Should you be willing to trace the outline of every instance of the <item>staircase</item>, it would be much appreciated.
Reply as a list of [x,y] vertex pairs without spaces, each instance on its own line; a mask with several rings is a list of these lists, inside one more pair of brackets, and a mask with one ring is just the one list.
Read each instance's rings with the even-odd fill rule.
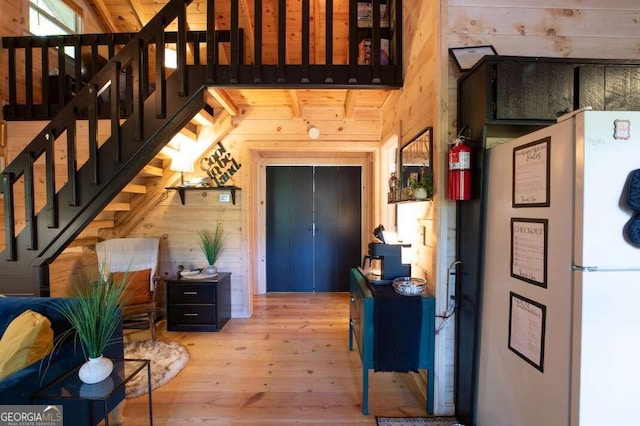
[[[5,260],[0,268],[0,294],[49,296],[49,266],[67,247],[95,244],[99,238],[126,236],[128,225],[116,222],[111,212],[117,211],[121,222],[135,223],[154,202],[136,206],[120,198],[123,192],[141,193],[144,185],[132,180],[146,169],[155,171],[156,181],[163,183],[169,177],[159,152],[192,118],[211,102],[207,87],[228,88],[365,89],[398,88],[402,86],[402,1],[395,0],[392,14],[398,22],[391,39],[392,62],[383,65],[379,51],[381,36],[379,11],[382,0],[373,0],[374,21],[379,23],[371,28],[373,51],[372,64],[364,65],[358,62],[357,2],[350,0],[348,10],[348,62],[336,64],[332,60],[333,19],[325,19],[325,63],[313,63],[310,54],[310,1],[302,0],[300,13],[303,20],[300,64],[287,61],[287,9],[284,2],[278,2],[279,15],[277,63],[262,63],[262,19],[257,15],[251,23],[252,34],[245,38],[243,30],[238,24],[241,5],[237,0],[229,1],[230,16],[222,16],[227,6],[217,8],[213,0],[195,9],[206,11],[206,31],[188,31],[187,7],[193,0],[172,0],[138,33],[43,37],[3,37],[3,47],[8,49],[9,104],[3,107],[5,120],[52,120],[3,171],[0,187],[4,195],[5,249],[0,255]],[[90,57],[88,80],[77,59],[73,72],[65,73],[66,48],[71,48],[79,59],[88,48]],[[58,79],[43,72],[39,79],[34,78],[34,54],[41,53],[40,64],[45,71],[53,57],[57,56]],[[165,47],[169,44],[177,50],[177,68],[172,72],[164,66]],[[252,63],[244,64],[244,39],[254,40]],[[17,64],[20,57],[24,57],[24,90],[18,90]],[[230,29],[218,30],[218,19],[230,22]],[[160,197],[166,185],[158,183],[153,197]],[[326,2],[326,16],[333,17],[333,2]],[[89,153],[86,161],[78,161],[79,148]],[[98,132],[105,120],[108,124],[108,137]],[[63,156],[67,159],[62,171],[55,159]],[[100,52],[109,52],[101,69]],[[49,95],[49,89],[57,89],[55,99]],[[228,45],[229,54],[223,53],[222,44]],[[15,53],[24,49],[24,56]]]
[[[190,0],[172,0],[118,53],[113,57],[6,168],[2,174],[2,189],[4,194],[6,247],[1,256],[6,260],[0,271],[1,293],[49,296],[48,264],[68,246],[156,156],[175,134],[183,128],[206,104],[205,98],[206,66],[186,64],[185,56],[186,48],[178,49],[178,68],[167,78],[163,58],[163,49],[155,49],[155,89],[151,91],[145,89],[143,82],[149,77],[149,67],[142,54],[142,46],[163,45],[165,25],[177,19],[179,36],[186,33],[186,7]],[[132,72],[132,107],[129,115],[122,112],[121,80],[122,70],[129,67]],[[99,101],[108,93],[110,136],[101,143],[98,139]],[[46,205],[36,213],[35,190],[36,167],[44,165],[45,183],[38,183],[46,193]],[[66,182],[59,187],[56,183],[55,156],[62,147],[66,155]],[[87,140],[89,157],[85,164],[78,165],[76,155],[78,144]],[[24,204],[24,228],[16,232],[17,206]],[[88,121],[88,135],[79,135],[77,131],[79,119]],[[23,195],[24,199],[17,204],[15,194]]]

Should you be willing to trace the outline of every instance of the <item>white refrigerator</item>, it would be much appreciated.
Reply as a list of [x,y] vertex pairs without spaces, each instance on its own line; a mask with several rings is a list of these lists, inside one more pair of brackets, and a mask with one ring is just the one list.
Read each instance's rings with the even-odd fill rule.
[[487,159],[483,289],[476,417],[478,426],[640,425],[640,250],[629,225],[640,213],[633,210],[640,201],[640,179],[629,185],[634,170],[640,169],[640,112],[583,111],[560,118],[557,124],[488,149]]

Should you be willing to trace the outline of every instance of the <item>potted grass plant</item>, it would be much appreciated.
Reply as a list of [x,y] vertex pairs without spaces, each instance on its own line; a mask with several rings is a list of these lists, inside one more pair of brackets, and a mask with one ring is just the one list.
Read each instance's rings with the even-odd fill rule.
[[70,323],[72,328],[61,334],[58,339],[59,344],[71,335],[82,342],[82,347],[88,360],[81,367],[78,374],[81,381],[88,384],[97,383],[107,378],[113,369],[113,364],[111,360],[103,356],[105,348],[114,342],[112,337],[122,318],[122,307],[126,304],[125,292],[128,282],[128,274],[124,274],[120,279],[114,279],[98,274],[98,278],[94,280],[83,280],[75,286],[71,303],[67,300],[58,304],[56,308]]
[[208,263],[208,267],[203,270],[203,274],[212,275],[217,274],[217,270],[215,264],[224,250],[226,241],[223,224],[221,222],[217,222],[215,229],[202,229],[198,231],[198,239],[199,245],[203,252]]

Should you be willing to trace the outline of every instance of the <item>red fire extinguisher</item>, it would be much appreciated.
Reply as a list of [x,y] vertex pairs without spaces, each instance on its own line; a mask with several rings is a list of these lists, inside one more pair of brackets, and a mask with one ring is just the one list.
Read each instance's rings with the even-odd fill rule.
[[464,143],[464,138],[458,137],[449,150],[449,159],[448,198],[451,200],[471,200],[471,149],[468,145]]

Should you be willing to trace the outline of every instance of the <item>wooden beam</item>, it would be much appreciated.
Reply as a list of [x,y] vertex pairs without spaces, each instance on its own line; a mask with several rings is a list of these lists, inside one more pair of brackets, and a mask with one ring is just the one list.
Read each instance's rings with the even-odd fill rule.
[[205,110],[203,109],[200,111],[193,117],[192,122],[198,125],[203,126],[212,125],[216,122],[215,121],[214,117]]
[[288,97],[289,95],[291,105],[292,113],[294,117],[300,117],[301,115],[301,110],[298,99],[296,90],[289,90],[288,93]]
[[85,237],[77,238],[68,245],[67,248],[78,247],[91,246],[95,246],[98,241],[99,241],[98,237],[92,236],[94,237]]
[[141,176],[144,176],[159,177],[163,175],[163,170],[162,168],[148,165],[146,165],[142,170],[140,173]]
[[231,115],[227,111],[221,113],[213,126],[214,136],[212,144],[223,138],[227,133],[233,129],[233,119]]
[[178,154],[178,150],[179,148],[176,144],[172,144],[172,141],[169,141],[167,145],[161,149],[160,153],[156,157],[164,159],[170,159],[174,157]]
[[130,205],[129,203],[121,202],[111,202],[102,210],[105,211],[129,211],[130,209]]
[[[245,48],[245,55],[250,52],[252,56],[254,52],[254,46],[255,42],[254,35],[254,21],[253,17],[249,13],[249,0],[241,0],[241,5],[240,9],[244,12],[244,32],[247,42]],[[241,58],[241,63],[243,62],[244,58]],[[254,62],[256,61],[256,58],[253,58]],[[253,7],[253,2],[251,2],[251,3]],[[242,39],[240,42],[243,43]]]
[[232,116],[237,116],[239,112],[237,105],[233,101],[226,91],[212,88],[208,88],[207,93],[211,96],[206,96],[206,100],[209,105],[213,106],[210,98],[212,97],[215,102]]
[[142,5],[138,0],[128,0],[129,5],[132,7],[135,16],[140,26],[139,30],[146,25],[149,21]]
[[90,229],[111,228],[113,228],[114,224],[114,220],[93,220],[85,229],[85,230]]
[[93,5],[94,5],[100,22],[107,31],[105,32],[115,33],[119,32],[112,20],[111,15],[108,9],[103,0],[93,0]]
[[185,137],[194,142],[196,141],[197,137],[197,136],[196,132],[186,126],[181,129],[180,128],[179,134],[180,134],[184,137]]
[[146,192],[146,188],[144,185],[134,184],[129,184],[127,185],[126,185],[122,192],[129,193],[145,194]]
[[353,117],[354,110],[356,99],[356,92],[353,90],[347,90],[346,96],[345,99],[344,109],[345,117],[349,118]]
[[[314,32],[312,36],[313,44],[313,61],[311,58],[310,61],[314,64],[319,64],[324,62],[324,58],[322,58],[320,54],[321,50],[319,47],[320,43],[324,46],[322,35],[324,32],[324,20],[320,19],[321,13],[324,13],[324,9],[321,4],[318,3],[318,0],[313,0],[311,7],[312,13],[313,24]],[[322,4],[326,3],[323,0]]]

